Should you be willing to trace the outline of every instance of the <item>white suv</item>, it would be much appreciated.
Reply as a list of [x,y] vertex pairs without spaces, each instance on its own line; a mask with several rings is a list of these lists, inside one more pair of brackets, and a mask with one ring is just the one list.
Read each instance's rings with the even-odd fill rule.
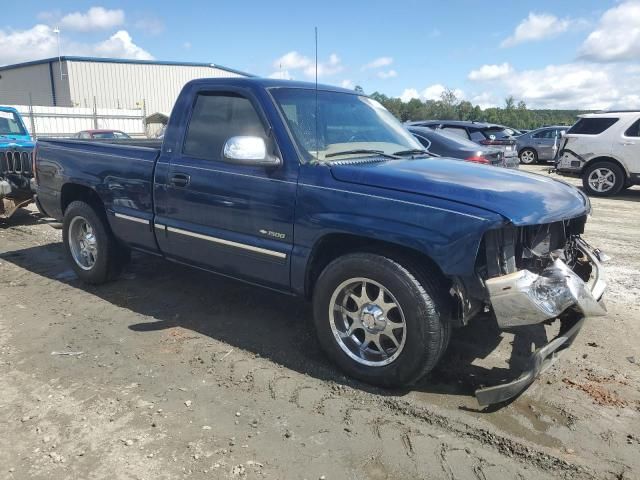
[[609,196],[618,194],[621,190],[640,183],[640,111],[608,111],[578,116],[579,120],[565,133],[556,164],[556,172],[582,176],[584,189],[588,194],[598,196]]

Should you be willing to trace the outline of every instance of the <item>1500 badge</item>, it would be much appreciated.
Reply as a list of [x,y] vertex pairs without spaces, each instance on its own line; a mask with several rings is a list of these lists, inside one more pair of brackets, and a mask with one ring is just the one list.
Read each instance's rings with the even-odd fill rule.
[[286,236],[286,234],[272,231],[263,229],[260,229],[259,232],[260,234],[274,238],[280,239],[284,239]]

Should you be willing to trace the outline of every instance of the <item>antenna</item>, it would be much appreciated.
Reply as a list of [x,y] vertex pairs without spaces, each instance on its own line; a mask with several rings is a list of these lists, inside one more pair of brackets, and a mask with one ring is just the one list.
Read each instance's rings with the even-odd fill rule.
[[318,66],[318,29],[316,25],[315,30],[315,117],[316,155],[316,161],[319,160],[319,145],[318,122]]

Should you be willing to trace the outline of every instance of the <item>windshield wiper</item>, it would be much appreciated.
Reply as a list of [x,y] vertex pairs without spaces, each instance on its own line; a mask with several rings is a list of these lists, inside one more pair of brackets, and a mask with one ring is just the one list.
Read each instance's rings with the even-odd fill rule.
[[351,150],[348,150],[330,153],[325,155],[325,158],[329,158],[344,155],[366,154],[382,156],[383,157],[396,159],[401,158],[393,154],[388,154],[381,150],[365,149],[355,149]]
[[409,150],[404,150],[392,153],[396,156],[415,155],[420,154],[431,155],[427,150],[423,149],[407,149]]

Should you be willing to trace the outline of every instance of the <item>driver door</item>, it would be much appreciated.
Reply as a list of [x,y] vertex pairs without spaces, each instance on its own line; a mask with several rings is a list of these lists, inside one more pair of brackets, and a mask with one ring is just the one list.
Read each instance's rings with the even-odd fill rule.
[[158,240],[167,257],[237,278],[278,288],[289,289],[289,268],[293,239],[293,227],[296,187],[296,178],[281,165],[277,168],[235,163],[225,158],[223,152],[226,141],[234,136],[258,136],[277,151],[264,115],[258,115],[257,104],[250,95],[234,91],[216,90],[199,92],[196,96],[189,122],[180,147],[172,155],[167,169],[164,189],[157,197],[160,207],[155,223]]

